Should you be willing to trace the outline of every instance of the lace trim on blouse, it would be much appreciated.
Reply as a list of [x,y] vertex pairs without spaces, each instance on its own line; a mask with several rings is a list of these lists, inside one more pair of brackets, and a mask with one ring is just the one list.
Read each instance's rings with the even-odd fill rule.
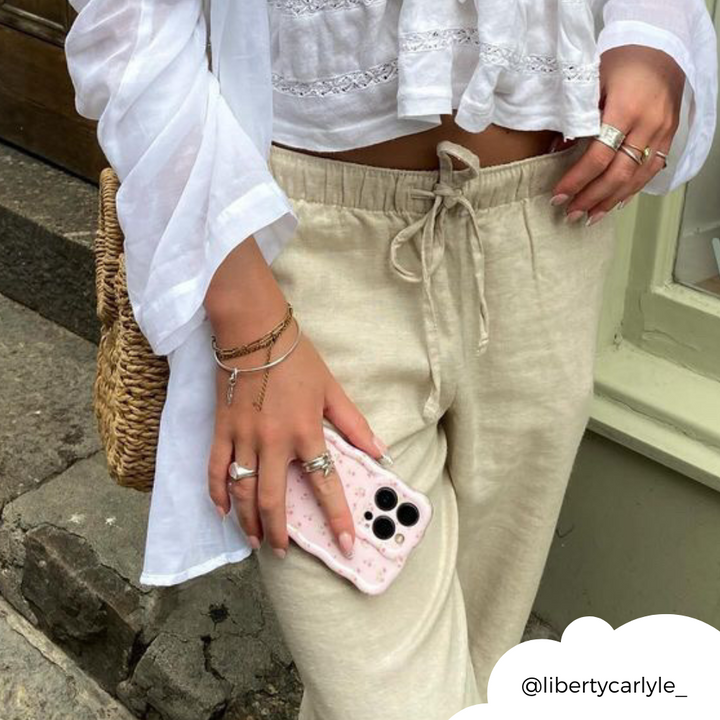
[[[478,47],[480,62],[491,65],[500,65],[512,72],[529,75],[540,74],[550,75],[560,73],[566,82],[593,83],[599,75],[599,63],[580,64],[561,61],[554,57],[535,54],[523,55],[509,47],[480,42],[476,28],[461,28],[413,33],[400,37],[399,46],[402,53],[413,53],[437,50],[456,45],[473,45]],[[361,70],[309,82],[286,78],[277,73],[272,74],[273,89],[280,93],[297,97],[320,97],[343,94],[394,80],[398,74],[398,58]],[[296,2],[306,5],[310,2],[320,3],[363,2],[368,0],[273,0],[288,3]]]
[[287,79],[276,73],[272,74],[272,83],[275,90],[281,93],[298,97],[324,97],[330,95],[344,94],[349,92],[388,82],[396,78],[398,74],[398,61],[397,59],[365,69],[324,79],[308,82]]
[[298,16],[322,12],[350,9],[362,6],[368,6],[382,2],[386,0],[268,0],[268,4],[272,7],[287,15]]
[[400,37],[400,51],[409,53],[439,50],[451,46],[472,44],[478,47],[481,62],[493,65],[500,65],[517,74],[552,74],[560,72],[565,80],[571,82],[592,83],[599,77],[599,63],[590,63],[580,64],[561,61],[554,57],[535,54],[523,55],[512,48],[480,41],[477,28],[457,28],[413,33]]

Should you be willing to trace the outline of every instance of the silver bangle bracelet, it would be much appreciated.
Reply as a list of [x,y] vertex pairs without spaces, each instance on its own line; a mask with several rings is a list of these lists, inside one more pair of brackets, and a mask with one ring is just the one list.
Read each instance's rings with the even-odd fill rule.
[[299,343],[301,335],[301,331],[300,324],[296,316],[294,319],[297,326],[297,334],[293,343],[290,347],[284,354],[272,361],[263,365],[254,367],[246,368],[230,367],[224,364],[217,358],[217,355],[214,351],[213,354],[217,364],[224,369],[232,373],[235,377],[240,373],[249,373],[256,372],[268,369],[278,364],[284,360],[292,353]]

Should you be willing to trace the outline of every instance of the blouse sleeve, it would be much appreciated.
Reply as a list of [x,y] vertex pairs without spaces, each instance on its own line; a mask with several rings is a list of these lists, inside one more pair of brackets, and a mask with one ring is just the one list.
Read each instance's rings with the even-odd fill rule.
[[644,188],[644,192],[657,195],[669,192],[696,175],[704,163],[710,151],[716,127],[718,80],[717,40],[712,20],[703,0],[608,0],[602,3],[602,25],[598,39],[598,53],[614,47],[630,44],[643,45],[664,51],[676,61],[686,75],[679,127],[670,150],[667,168],[655,176]]
[[[166,355],[180,345],[205,318],[203,302],[213,274],[226,257],[243,239],[254,236],[266,261],[270,264],[293,233],[297,222],[290,203],[270,173],[267,162],[271,134],[272,112],[269,56],[270,46],[266,0],[243,0],[245,27],[233,28],[232,59],[236,71],[225,73],[233,78],[233,109],[221,91],[217,68],[211,68],[208,51],[209,26],[216,21],[215,7],[209,17],[203,0],[70,0],[78,15],[65,39],[66,60],[76,94],[75,107],[81,115],[98,121],[97,140],[121,182],[117,197],[118,219],[124,234],[128,292],[136,321],[156,355]],[[219,14],[229,0],[216,0]]]

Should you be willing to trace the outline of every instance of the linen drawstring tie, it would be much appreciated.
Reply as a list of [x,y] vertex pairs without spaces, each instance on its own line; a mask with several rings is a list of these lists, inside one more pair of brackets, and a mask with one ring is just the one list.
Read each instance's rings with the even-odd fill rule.
[[[442,261],[445,248],[445,237],[442,231],[435,233],[439,218],[458,204],[465,208],[471,219],[475,242],[471,242],[471,250],[476,287],[479,300],[477,355],[485,351],[489,337],[489,319],[484,290],[484,261],[485,255],[481,231],[474,208],[463,192],[463,185],[479,176],[480,161],[470,150],[449,141],[442,141],[437,148],[439,160],[439,180],[430,191],[414,188],[409,191],[410,197],[433,200],[433,206],[424,216],[399,232],[391,241],[390,250],[391,265],[397,275],[408,282],[423,284],[423,314],[433,388],[424,406],[423,414],[426,419],[434,419],[439,409],[441,382],[439,336],[436,311],[431,288],[431,277]],[[398,253],[403,245],[412,239],[421,230],[421,241],[419,250],[421,270],[417,273],[403,267],[398,260]],[[457,171],[453,168],[452,157],[466,164],[466,168]]]

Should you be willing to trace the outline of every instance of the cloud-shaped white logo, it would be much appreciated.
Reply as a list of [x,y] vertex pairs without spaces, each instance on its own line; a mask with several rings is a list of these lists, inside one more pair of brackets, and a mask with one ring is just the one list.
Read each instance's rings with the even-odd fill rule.
[[488,683],[488,704],[472,706],[458,713],[449,720],[500,720],[530,717],[534,720],[559,720],[563,718],[617,720],[651,718],[655,720],[686,718],[693,720],[720,720],[720,631],[699,620],[682,615],[664,614],[638,618],[616,629],[597,617],[582,617],[567,627],[560,642],[549,640],[533,640],[522,643],[509,650],[496,664]]

